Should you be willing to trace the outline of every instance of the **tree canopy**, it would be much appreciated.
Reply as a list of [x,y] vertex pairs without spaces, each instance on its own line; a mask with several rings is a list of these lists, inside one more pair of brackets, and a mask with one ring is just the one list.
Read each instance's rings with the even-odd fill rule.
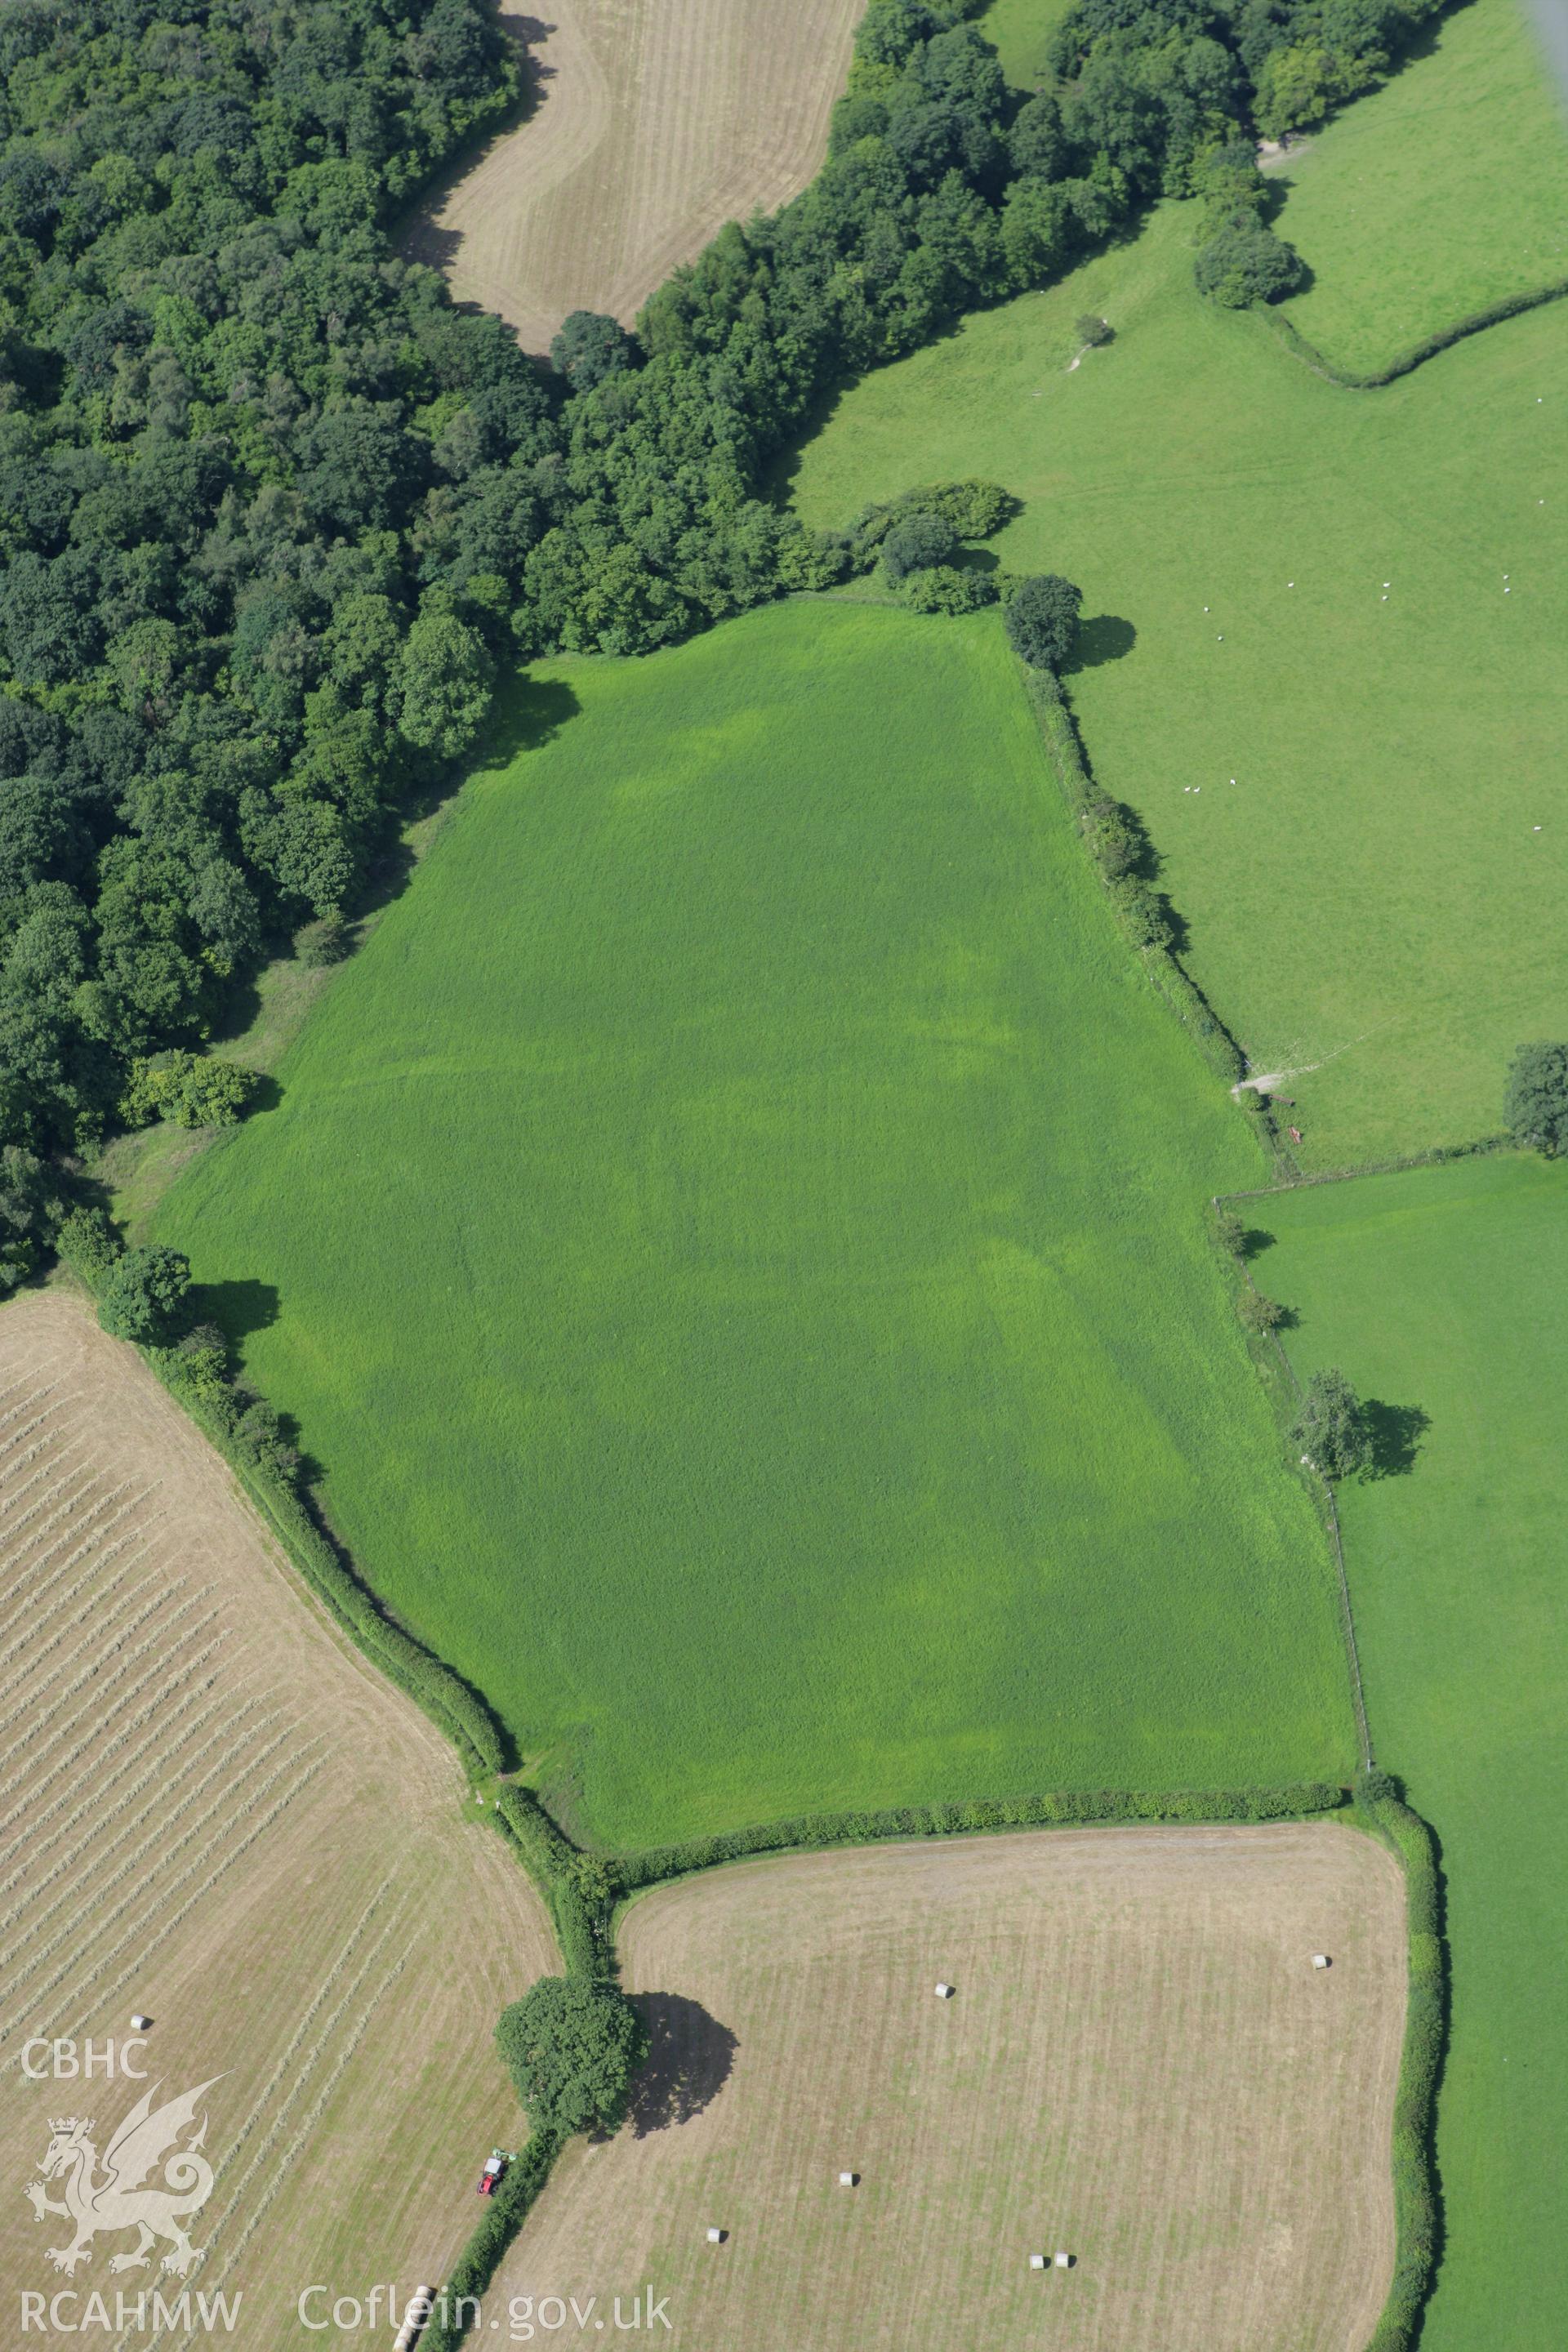
[[1520,1046],[1510,1067],[1504,1103],[1504,1120],[1513,1139],[1552,1158],[1568,1148],[1568,1043],[1541,1042]]
[[534,2128],[563,2136],[587,2130],[614,2131],[623,2119],[631,2079],[648,2051],[647,2031],[635,2008],[614,1986],[582,1979],[548,1977],[539,1980],[523,1998],[503,2011],[496,2033],[497,2043]]
[[[542,374],[498,319],[455,310],[440,275],[394,252],[387,226],[430,174],[515,105],[521,68],[486,0],[21,0],[0,13],[0,1141],[38,1157],[88,1146],[120,1117],[136,1062],[205,1044],[237,974],[301,925],[339,921],[405,796],[475,744],[501,663],[553,648],[640,653],[786,591],[828,586],[875,558],[878,533],[813,533],[767,496],[768,467],[836,382],[913,350],[963,311],[1052,278],[1152,196],[1201,192],[1226,154],[1222,210],[1261,218],[1246,131],[1258,91],[1286,111],[1363,85],[1434,0],[1248,0],[1233,15],[1203,0],[1079,0],[1053,37],[1058,88],[1026,100],[1009,91],[969,0],[868,0],[822,173],[782,211],[728,227],[649,299],[632,334],[595,313],[568,319]],[[939,558],[921,593],[936,609],[987,592]],[[962,539],[995,527],[932,507]]]
[[1309,1461],[1327,1480],[1338,1481],[1366,1471],[1373,1463],[1373,1443],[1364,1411],[1352,1385],[1341,1371],[1331,1368],[1313,1372],[1291,1435]]
[[1031,575],[1019,582],[1006,608],[1006,631],[1015,651],[1032,667],[1058,670],[1069,657],[1075,644],[1082,599],[1081,590],[1059,574]]

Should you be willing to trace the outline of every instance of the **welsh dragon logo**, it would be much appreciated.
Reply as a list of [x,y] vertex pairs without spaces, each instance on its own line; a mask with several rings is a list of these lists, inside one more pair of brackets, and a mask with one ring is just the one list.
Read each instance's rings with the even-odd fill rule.
[[[134,2230],[140,2234],[135,2248],[111,2256],[108,2269],[116,2273],[146,2266],[156,2242],[166,2239],[172,2250],[163,2257],[162,2269],[184,2278],[205,2250],[193,2247],[184,2223],[200,2210],[215,2186],[213,2168],[200,2151],[206,2135],[206,2117],[184,2147],[177,2143],[193,2122],[199,2104],[219,2076],[153,2109],[158,2084],[143,2095],[114,2131],[100,2158],[92,2138],[95,2119],[70,2116],[50,2120],[50,2142],[37,2167],[44,2179],[24,2189],[38,2221],[52,2213],[72,2221],[76,2234],[69,2244],[46,2249],[47,2258],[57,2269],[70,2274],[89,2257],[94,2236]],[[63,2202],[48,2196],[44,2183],[62,2182]]]

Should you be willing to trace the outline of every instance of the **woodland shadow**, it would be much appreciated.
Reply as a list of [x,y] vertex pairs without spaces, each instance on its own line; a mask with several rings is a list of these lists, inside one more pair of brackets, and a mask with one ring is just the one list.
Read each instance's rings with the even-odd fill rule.
[[633,2084],[628,2112],[635,2136],[639,2139],[692,2120],[710,2104],[730,2076],[738,2042],[736,2035],[691,1998],[669,1993],[644,1993],[631,1998],[649,2033],[650,2053]]

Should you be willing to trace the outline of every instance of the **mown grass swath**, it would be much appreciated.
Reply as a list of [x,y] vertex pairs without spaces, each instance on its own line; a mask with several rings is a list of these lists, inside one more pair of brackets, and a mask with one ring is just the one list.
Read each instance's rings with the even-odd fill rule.
[[219,1316],[275,1287],[284,1311],[243,1338],[248,1370],[306,1432],[335,1527],[411,1628],[491,1699],[544,1784],[598,1840],[637,1845],[818,1808],[937,1801],[1052,1787],[1184,1787],[1342,1776],[1354,1754],[1326,1557],[1306,1498],[1287,1476],[1197,1206],[1207,1189],[1262,1173],[1257,1145],[1130,958],[1075,834],[994,615],[958,623],[803,600],[646,665],[578,665],[531,682],[517,709],[527,748],[477,777],[410,891],[337,980],[280,1073],[281,1104],[214,1149],[166,1198],[156,1231],[187,1250]]

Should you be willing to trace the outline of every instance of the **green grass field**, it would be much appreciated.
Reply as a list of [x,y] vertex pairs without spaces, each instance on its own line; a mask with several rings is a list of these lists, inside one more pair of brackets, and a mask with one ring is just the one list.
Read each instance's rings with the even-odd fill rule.
[[1253,1139],[1115,934],[1057,790],[994,615],[956,624],[817,601],[780,605],[650,661],[576,663],[542,675],[526,697],[539,741],[472,780],[410,888],[329,988],[278,1071],[282,1100],[195,1162],[163,1201],[153,1231],[189,1252],[232,1325],[253,1324],[246,1361],[326,1467],[330,1513],[378,1588],[496,1705],[577,1817],[605,1842],[646,1842],[816,1805],[913,1801],[1068,1784],[1210,1784],[1348,1769],[1353,1748],[1328,1566],[1309,1503],[1288,1472],[1204,1229],[1204,1195],[1260,1175]]
[[1048,36],[1067,12],[1073,0],[992,0],[976,22],[980,32],[995,47],[1009,81],[1017,88],[1030,91],[1049,79],[1046,55]]
[[1561,2150],[1568,2084],[1568,2022],[1560,1987],[1568,1940],[1568,1835],[1562,1796],[1568,1784],[1568,1609],[1562,1559],[1568,1483],[1562,1414],[1568,1388],[1568,1168],[1510,1156],[1325,1187],[1247,1204],[1250,1220],[1278,1236],[1254,1267],[1260,1286],[1300,1314],[1287,1345],[1301,1372],[1331,1361],[1381,1404],[1430,1417],[1409,1471],[1344,1490],[1342,1511],[1374,1743],[1381,1762],[1400,1772],[1442,1840],[1453,1969],[1453,2041],[1440,2106],[1438,2149],[1447,2240],[1422,2352],[1511,2352],[1568,2342],[1567,2202]]
[[[853,387],[799,462],[797,502],[813,522],[842,522],[866,500],[942,476],[988,475],[1027,501],[996,547],[1013,570],[1063,570],[1085,587],[1086,661],[1069,686],[1102,784],[1140,809],[1167,862],[1163,883],[1190,926],[1194,972],[1263,1069],[1321,1064],[1289,1084],[1309,1167],[1352,1165],[1496,1129],[1506,1060],[1521,1038],[1568,1032],[1568,953],[1560,912],[1568,892],[1568,304],[1493,328],[1376,394],[1342,391],[1293,360],[1259,320],[1204,307],[1191,285],[1189,211],[1168,205],[1141,237],[1050,289],[973,319],[946,340]],[[1118,339],[1069,373],[1075,316],[1089,309],[1110,317]]]
[[1508,296],[1568,278],[1568,121],[1542,68],[1537,37],[1520,0],[1469,0],[1434,28],[1432,54],[1414,57],[1379,90],[1363,97],[1269,172],[1289,190],[1276,228],[1296,245],[1313,272],[1313,284],[1282,307],[1294,324],[1334,362],[1353,373],[1373,373],[1425,337]]

